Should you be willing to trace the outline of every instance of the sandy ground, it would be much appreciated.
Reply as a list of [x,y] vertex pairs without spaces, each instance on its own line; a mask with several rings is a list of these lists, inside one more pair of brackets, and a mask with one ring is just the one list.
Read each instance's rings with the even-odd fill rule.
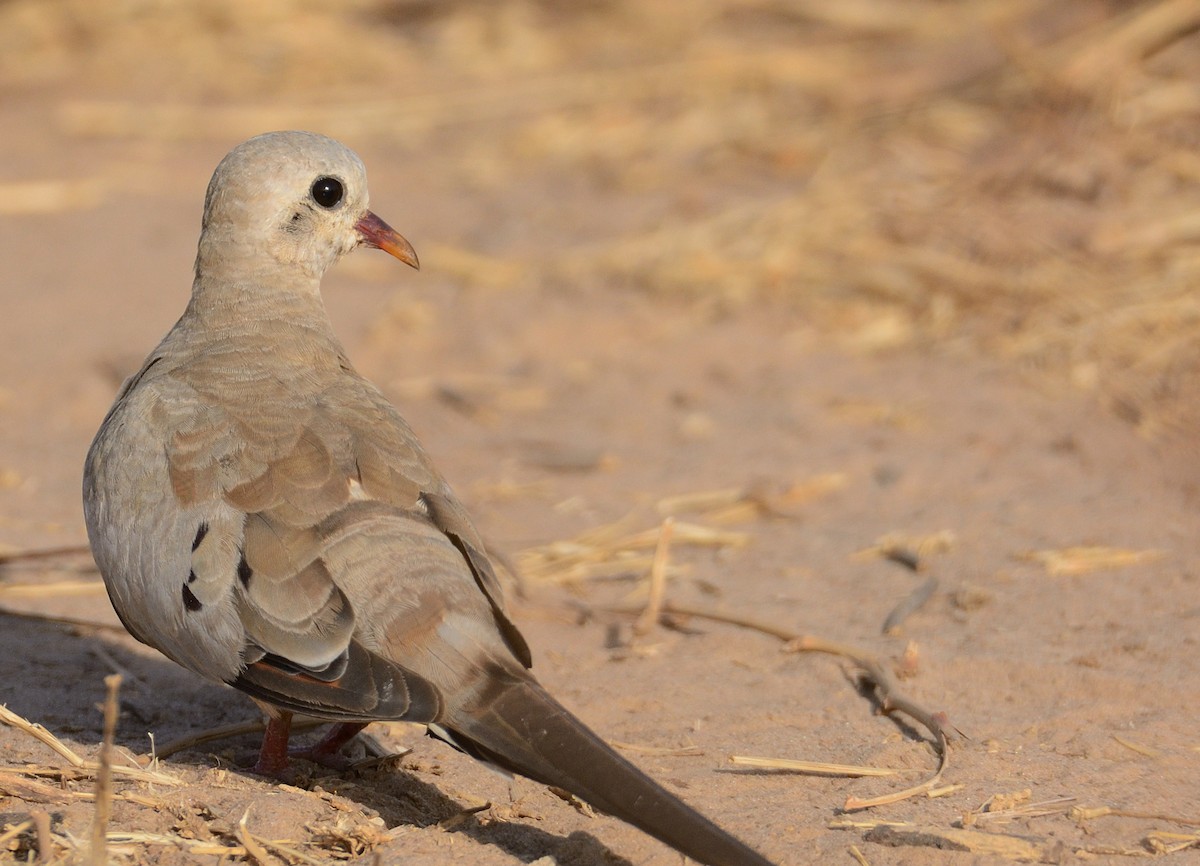
[[[535,672],[571,709],[668,787],[780,863],[951,864],[1119,862],[1156,852],[1194,863],[1197,821],[1200,574],[1195,455],[1149,442],[1090,398],[957,342],[854,353],[784,303],[725,307],[616,287],[606,280],[466,280],[451,243],[525,255],[613,220],[653,222],[686,205],[564,188],[562,172],[464,188],[454,145],[418,155],[347,137],[369,164],[373,209],[413,241],[424,264],[419,275],[372,251],[359,251],[327,278],[324,297],[352,358],[401,408],[472,510],[490,543],[530,571],[514,613],[535,652]],[[174,321],[186,302],[204,184],[233,139],[154,145],[58,136],[41,92],[8,100],[0,163],[12,181],[119,163],[128,183],[88,206],[0,216],[0,550],[30,550],[86,543],[78,491],[84,453],[119,383]],[[121,862],[206,863],[252,856],[236,825],[323,863],[367,855],[387,864],[676,864],[679,856],[620,822],[588,813],[525,780],[508,781],[403,725],[370,729],[387,750],[413,749],[395,764],[338,775],[307,769],[292,788],[248,775],[254,734],[192,747],[159,762],[180,785],[117,780],[110,830],[148,834],[114,845]],[[117,744],[137,757],[188,734],[257,717],[252,703],[230,690],[202,682],[122,634],[87,558],[12,563],[0,569],[0,608],[87,619],[95,628],[0,615],[1,702],[90,758],[98,752],[105,675],[124,674]],[[846,797],[874,797],[917,784],[938,766],[928,733],[902,716],[884,717],[844,659],[783,652],[777,638],[695,618],[635,638],[630,617],[604,609],[644,601],[646,568],[602,555],[609,575],[568,578],[544,567],[544,546],[620,522],[623,533],[653,532],[673,510],[677,521],[707,527],[724,545],[673,544],[668,600],[850,644],[895,665],[910,653],[906,693],[959,729],[938,794],[847,814]],[[91,832],[90,777],[33,790],[21,768],[65,765],[25,731],[0,726],[0,859],[30,857],[33,830],[5,835],[37,811],[48,813],[59,860]],[[737,768],[731,754],[901,768],[895,777],[846,779]],[[895,634],[882,635],[884,617],[930,575],[939,587]],[[886,536],[921,552],[919,576],[872,552]],[[681,510],[679,496],[745,490],[742,506]],[[309,862],[268,845],[267,862]],[[903,822],[890,836],[873,824]]]
[[[623,601],[645,574],[566,587],[533,580],[516,614],[536,652],[536,673],[582,717],[671,787],[781,863],[847,862],[853,844],[874,864],[1000,862],[1000,856],[870,843],[861,829],[829,829],[836,819],[909,822],[946,829],[996,795],[1028,795],[1027,803],[1055,801],[1048,815],[986,824],[987,830],[1033,838],[1051,861],[1074,862],[1086,851],[1140,849],[1151,832],[1188,832],[1165,816],[1193,819],[1199,753],[1192,700],[1200,689],[1195,633],[1199,607],[1192,471],[1184,461],[1156,451],[1123,424],[1073,395],[1049,392],[982,358],[940,352],[853,356],[834,351],[811,329],[779,309],[716,315],[634,294],[577,285],[518,292],[455,290],[430,254],[418,276],[362,251],[326,282],[328,305],[360,367],[394,396],[473,509],[495,547],[513,554],[626,518],[630,531],[655,528],[662,498],[736,487],[779,496],[829,474],[812,497],[724,526],[702,512],[677,518],[744,535],[745,546],[716,550],[677,545],[669,599],[763,619],[898,660],[910,640],[920,648],[911,695],[961,728],[944,781],[953,791],[842,817],[844,798],[882,794],[922,778],[844,780],[733,769],[730,753],[931,770],[937,762],[923,732],[877,714],[847,665],[826,657],[783,654],[776,640],[737,628],[693,621],[691,632],[663,631],[632,641],[627,618],[578,611]],[[81,214],[3,220],[4,310],[0,531],[7,547],[30,548],[84,543],[78,493],[81,458],[120,378],[183,307],[203,179],[221,152],[215,148],[170,167],[197,192],[164,202],[136,194]],[[406,728],[381,730],[383,743],[414,748],[397,769],[311,779],[322,797],[265,783],[237,769],[253,748],[253,736],[194,749],[162,762],[186,787],[154,789],[162,808],[116,803],[113,828],[224,838],[249,806],[255,833],[301,846],[332,825],[400,832],[374,849],[388,862],[529,862],[547,854],[560,863],[675,863],[676,855],[613,820],[585,815],[529,782],[509,783]],[[196,679],[115,632],[3,618],[6,705],[90,755],[99,741],[104,674],[126,673],[118,742],[136,754],[195,731],[255,716],[244,698]],[[890,532],[916,539],[949,532],[950,546],[922,559],[941,586],[896,636],[881,636],[883,617],[920,582],[900,567],[862,552]],[[32,564],[6,568],[0,590],[4,605],[116,622],[102,591],[21,600],[15,587],[84,578]],[[371,153],[375,208],[421,243],[437,219],[383,153]],[[1056,574],[1029,553],[1097,545],[1146,554],[1132,564]],[[55,763],[45,748],[10,728],[0,729],[5,767]],[[92,807],[87,801],[47,805],[57,830],[85,837]],[[1165,817],[1073,819],[1067,806],[1107,807]],[[0,820],[16,824],[33,804],[6,796]],[[493,807],[443,829],[437,824],[484,799]],[[187,857],[164,847],[133,846],[137,859]],[[696,747],[685,757],[639,749]]]

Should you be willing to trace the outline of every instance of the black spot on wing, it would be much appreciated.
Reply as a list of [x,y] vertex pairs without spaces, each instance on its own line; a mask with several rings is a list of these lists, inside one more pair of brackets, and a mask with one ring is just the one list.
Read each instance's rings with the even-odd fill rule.
[[237,567],[237,574],[244,588],[248,588],[250,582],[253,575],[253,571],[246,560],[244,552],[242,554]]
[[203,605],[186,584],[182,586],[182,596],[185,608],[190,611],[198,611],[202,609]]
[[197,578],[194,570],[190,570],[188,575],[187,582],[189,584],[193,583]]
[[201,522],[198,528],[191,546],[193,552],[197,549],[204,539],[209,531],[209,527],[207,523]]

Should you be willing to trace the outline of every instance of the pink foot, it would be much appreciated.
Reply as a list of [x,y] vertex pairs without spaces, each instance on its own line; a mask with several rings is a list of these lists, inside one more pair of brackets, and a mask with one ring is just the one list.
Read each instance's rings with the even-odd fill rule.
[[283,710],[279,717],[269,717],[258,759],[252,770],[255,774],[276,778],[281,777],[287,769],[289,764],[288,742],[290,733],[292,714]]
[[341,771],[347,769],[352,763],[349,758],[340,753],[341,748],[366,727],[366,723],[339,723],[332,728],[319,742],[310,747],[293,749],[288,752],[289,756],[302,758],[324,767]]

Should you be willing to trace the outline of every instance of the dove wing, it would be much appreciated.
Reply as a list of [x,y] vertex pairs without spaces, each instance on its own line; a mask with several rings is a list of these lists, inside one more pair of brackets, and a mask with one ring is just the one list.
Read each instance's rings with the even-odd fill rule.
[[[486,656],[502,667],[528,667],[530,651],[504,610],[498,581],[467,513],[418,447],[416,437],[376,388],[345,369],[327,388],[292,388],[253,371],[267,366],[209,351],[184,367],[148,363],[124,391],[89,455],[90,508],[102,510],[115,484],[138,490],[141,501],[126,504],[120,535],[144,539],[143,543],[108,548],[126,561],[100,564],[129,576],[109,582],[115,605],[135,635],[196,672],[225,681],[285,709],[338,719],[401,718],[431,722],[441,711],[443,691],[459,688],[468,668]],[[138,466],[138,479],[115,477]],[[127,459],[132,448],[145,459]]]

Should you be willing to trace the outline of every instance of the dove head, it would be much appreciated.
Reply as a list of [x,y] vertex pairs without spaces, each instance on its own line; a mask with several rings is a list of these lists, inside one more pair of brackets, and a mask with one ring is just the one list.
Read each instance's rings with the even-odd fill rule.
[[234,148],[217,166],[207,191],[196,269],[198,285],[207,278],[226,283],[255,283],[275,285],[317,285],[323,273],[342,256],[361,244],[378,248],[417,268],[417,256],[407,241],[367,209],[368,197],[365,166],[353,151],[331,138],[308,132],[290,131],[262,134]]

